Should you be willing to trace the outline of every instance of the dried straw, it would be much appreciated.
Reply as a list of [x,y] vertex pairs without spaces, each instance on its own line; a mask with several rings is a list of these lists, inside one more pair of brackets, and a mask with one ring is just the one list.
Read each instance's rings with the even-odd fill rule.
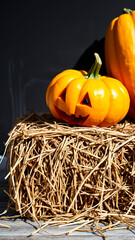
[[10,226],[0,223],[0,227],[10,228]]
[[[120,223],[125,224],[125,226],[130,228],[135,227],[135,152],[134,148],[135,144],[135,124],[127,121],[108,128],[93,127],[85,128],[87,127],[70,126],[64,123],[57,122],[48,114],[40,115],[36,113],[32,113],[19,119],[10,133],[6,145],[6,149],[9,162],[9,172],[6,178],[9,177],[9,194],[11,206],[21,214],[21,216],[30,217],[37,221],[41,219],[46,222],[42,225],[39,223],[39,229],[35,231],[32,235],[42,229],[49,225],[55,225],[64,226],[70,223],[73,227],[69,234],[74,231],[83,231],[82,227],[89,226],[91,231],[97,231],[104,237],[103,232],[112,229],[117,229]],[[106,223],[104,227],[97,227],[100,222]],[[75,222],[78,226],[74,227]]]

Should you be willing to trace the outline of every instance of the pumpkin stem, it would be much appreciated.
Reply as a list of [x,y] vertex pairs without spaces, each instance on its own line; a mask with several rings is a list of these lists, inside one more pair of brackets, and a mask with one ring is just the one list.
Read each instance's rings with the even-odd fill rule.
[[131,14],[132,12],[132,10],[130,9],[124,8],[123,11],[123,13]]
[[88,73],[85,77],[88,79],[99,79],[99,73],[102,63],[101,59],[98,53],[94,53],[95,58],[95,62],[92,66],[88,72]]

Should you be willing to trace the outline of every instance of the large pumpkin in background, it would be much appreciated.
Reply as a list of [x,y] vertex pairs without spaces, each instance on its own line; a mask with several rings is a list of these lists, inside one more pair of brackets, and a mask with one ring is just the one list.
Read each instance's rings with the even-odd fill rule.
[[133,118],[135,119],[135,11],[131,11],[130,9],[124,9],[124,13],[118,17],[112,20],[110,24],[106,33],[105,40],[105,62],[107,73],[107,75],[116,78],[122,82],[127,89],[129,93],[131,102],[130,105],[129,115]]
[[96,59],[94,64],[88,73],[84,71],[80,71],[72,69],[66,70],[59,74],[52,80],[47,89],[46,96],[46,102],[53,116],[57,119],[62,120],[72,125],[90,126],[94,125],[101,126],[110,126],[122,120],[128,112],[130,101],[128,93],[126,89],[121,82],[113,78],[108,77],[99,75],[99,71],[101,66],[101,60],[98,54],[94,54]]

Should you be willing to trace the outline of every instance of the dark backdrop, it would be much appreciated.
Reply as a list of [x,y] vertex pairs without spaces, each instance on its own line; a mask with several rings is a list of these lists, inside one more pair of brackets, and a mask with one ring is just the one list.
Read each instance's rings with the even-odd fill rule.
[[96,51],[101,55],[103,63],[100,73],[105,74],[104,59],[104,39],[107,28],[111,20],[121,14],[124,7],[128,8],[135,9],[135,0],[99,0],[94,1],[90,0],[73,0],[63,1],[65,0],[49,1],[29,1],[31,0],[23,1],[11,1],[2,0],[0,6],[0,79],[1,83],[0,92],[0,154],[2,154],[4,149],[4,143],[8,138],[7,134],[11,129],[17,118],[23,114],[33,110],[39,113],[48,111],[45,101],[45,95],[46,89],[49,83],[56,74],[65,69],[70,68],[83,69],[87,70],[94,61],[93,52]]

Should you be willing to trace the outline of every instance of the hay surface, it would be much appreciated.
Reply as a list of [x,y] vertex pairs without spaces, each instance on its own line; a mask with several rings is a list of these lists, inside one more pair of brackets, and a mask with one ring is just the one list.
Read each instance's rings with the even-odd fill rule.
[[[51,222],[58,224],[67,223],[79,222],[80,226],[76,230],[85,225],[92,227],[95,222],[96,228],[103,236],[103,231],[120,223],[124,223],[129,227],[135,227],[135,146],[135,124],[126,122],[108,128],[90,127],[92,128],[78,127],[71,127],[64,123],[58,123],[49,115],[45,114],[41,116],[33,112],[31,115],[23,116],[18,121],[13,129],[9,134],[9,138],[6,144],[7,154],[9,161],[9,172],[7,176],[10,184],[9,189],[10,204],[15,209],[23,216],[28,217],[32,217],[35,221],[41,219],[47,221],[45,226]],[[107,226],[99,230],[97,226],[97,222],[108,222]]]

